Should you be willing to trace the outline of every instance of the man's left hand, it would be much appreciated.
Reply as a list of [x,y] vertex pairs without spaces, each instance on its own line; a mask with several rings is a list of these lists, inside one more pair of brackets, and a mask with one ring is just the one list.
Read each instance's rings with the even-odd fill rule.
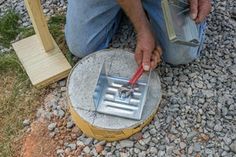
[[190,4],[190,10],[191,14],[190,12],[192,19],[197,23],[201,23],[199,22],[205,21],[203,20],[207,17],[211,10],[211,4],[210,0],[189,0]]

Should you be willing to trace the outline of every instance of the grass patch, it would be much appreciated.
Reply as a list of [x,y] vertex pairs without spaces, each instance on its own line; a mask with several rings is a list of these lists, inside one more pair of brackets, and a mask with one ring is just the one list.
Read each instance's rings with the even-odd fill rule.
[[[8,157],[15,156],[21,148],[15,148],[14,140],[22,135],[23,125],[22,123],[25,118],[29,118],[33,119],[35,115],[37,109],[41,104],[47,91],[47,89],[38,90],[33,87],[32,86],[29,79],[27,75],[14,52],[9,53],[0,54],[0,127],[0,157]],[[19,19],[19,15],[13,12],[14,11],[10,11],[6,14],[0,18],[0,44],[5,47],[9,47],[11,45],[11,41],[14,40],[19,33],[21,38],[25,38],[34,34],[34,31],[32,27],[26,28],[20,28],[17,22]],[[52,35],[62,51],[64,53],[71,65],[75,65],[72,59],[72,54],[70,53],[65,41],[64,31],[65,19],[65,15],[57,15],[50,18],[48,22],[49,29]]]
[[9,54],[0,55],[0,126],[1,124],[0,131],[0,156],[7,157],[13,156],[15,152],[12,148],[14,142],[14,138],[23,133],[20,130],[24,129],[22,123],[25,118],[33,118],[37,108],[40,104],[45,93],[46,89],[42,90],[38,90],[33,88],[25,72],[22,68],[15,54],[13,53],[7,53]]
[[66,18],[65,15],[56,15],[54,16],[53,16],[49,19],[48,24],[49,29],[56,42],[61,50],[65,55],[69,63],[73,66],[75,64],[72,58],[74,58],[73,57],[68,48],[66,43],[65,38],[64,27],[66,22]]
[[23,39],[27,37],[31,36],[35,34],[35,32],[33,28],[34,27],[30,27],[26,28],[21,28],[21,31],[20,34],[21,32],[20,39]]
[[20,18],[19,14],[18,14],[11,10],[9,10],[5,15],[0,18],[0,42],[1,46],[3,46],[9,48],[10,46],[10,42],[15,39],[17,35],[18,35],[20,31],[18,21]]
[[[9,48],[11,45],[11,43],[17,36],[19,33],[21,39],[28,37],[36,33],[35,32],[33,28],[34,27],[27,27],[29,28],[21,27],[20,27],[18,22],[20,18],[19,14],[11,10],[8,10],[4,16],[0,17],[0,44],[1,46]],[[52,17],[48,20],[48,26],[51,33],[59,47],[65,55],[67,59],[72,66],[75,64],[72,59],[72,55],[69,50],[66,43],[65,39],[64,28],[66,20],[66,19],[65,15],[61,15],[59,14]]]

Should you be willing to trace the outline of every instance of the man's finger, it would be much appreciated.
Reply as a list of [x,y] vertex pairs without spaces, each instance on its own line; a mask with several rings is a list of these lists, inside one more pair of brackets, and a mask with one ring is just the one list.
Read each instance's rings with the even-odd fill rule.
[[135,55],[135,59],[138,65],[141,65],[142,64],[142,60],[143,56],[142,51],[138,48],[136,48]]
[[160,56],[162,56],[163,53],[161,47],[159,46],[158,45],[157,49]]
[[150,69],[150,65],[152,52],[146,51],[147,52],[143,52],[143,60],[142,61],[143,67],[145,71],[149,71]]
[[211,5],[210,1],[206,0],[201,0],[199,4],[199,8],[198,15],[195,21],[198,23],[202,22],[210,12],[211,10]]
[[157,65],[157,57],[154,53],[151,58],[151,69],[155,69]]
[[190,15],[193,20],[195,20],[197,18],[198,14],[198,0],[189,0],[190,4]]
[[156,61],[158,65],[161,61],[161,59],[160,52],[156,53],[155,57],[156,55]]

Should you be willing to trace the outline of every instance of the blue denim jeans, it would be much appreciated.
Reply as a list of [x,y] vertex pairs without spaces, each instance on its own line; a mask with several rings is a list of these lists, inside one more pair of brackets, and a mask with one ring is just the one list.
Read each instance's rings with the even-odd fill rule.
[[[65,34],[67,43],[70,50],[73,54],[81,58],[94,52],[101,49],[107,48],[112,37],[115,33],[118,27],[121,15],[121,8],[118,3],[114,0],[68,0],[68,6],[66,26]],[[175,44],[169,41],[162,10],[161,5],[161,0],[142,0],[143,6],[146,11],[148,15],[155,34],[156,39],[160,44],[163,50],[163,58],[165,62],[175,65],[183,64],[187,64],[195,59],[200,56],[200,52],[204,41],[206,23],[205,22],[199,25],[199,38],[202,44],[198,47],[193,47],[182,45]]]

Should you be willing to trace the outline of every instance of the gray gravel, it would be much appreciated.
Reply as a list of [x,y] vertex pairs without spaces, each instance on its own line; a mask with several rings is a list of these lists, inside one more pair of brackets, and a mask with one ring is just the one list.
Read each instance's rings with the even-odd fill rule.
[[25,119],[23,122],[23,126],[25,127],[30,126],[30,120],[29,119]]
[[[128,139],[118,142],[100,142],[87,137],[78,130],[72,121],[70,116],[67,111],[65,96],[65,80],[51,86],[53,90],[47,97],[43,107],[38,110],[37,117],[43,117],[49,121],[48,129],[52,133],[56,133],[51,137],[61,143],[54,152],[59,156],[69,156],[69,154],[86,155],[96,156],[99,154],[106,156],[132,156],[136,157],[155,156],[215,156],[236,157],[236,57],[236,32],[235,9],[236,5],[234,0],[222,1],[216,0],[214,6],[213,12],[207,20],[208,26],[206,33],[206,37],[205,46],[202,52],[202,56],[191,64],[174,67],[162,63],[158,69],[162,84],[163,96],[159,111],[152,122],[142,130],[142,132]],[[130,22],[125,18],[121,23],[120,27],[110,46],[116,48],[121,48],[134,51],[136,43],[135,42],[136,37]],[[7,0],[0,7],[0,13],[3,14],[6,7],[12,7],[19,11],[23,16],[21,24],[25,26],[29,26],[28,17],[25,13],[22,0]],[[57,11],[66,11],[66,1],[60,0],[49,0],[43,3],[44,12],[49,16],[53,15]],[[67,136],[61,133],[64,128]]]
[[56,123],[52,123],[48,125],[48,129],[49,131],[53,131],[56,127],[57,124]]

